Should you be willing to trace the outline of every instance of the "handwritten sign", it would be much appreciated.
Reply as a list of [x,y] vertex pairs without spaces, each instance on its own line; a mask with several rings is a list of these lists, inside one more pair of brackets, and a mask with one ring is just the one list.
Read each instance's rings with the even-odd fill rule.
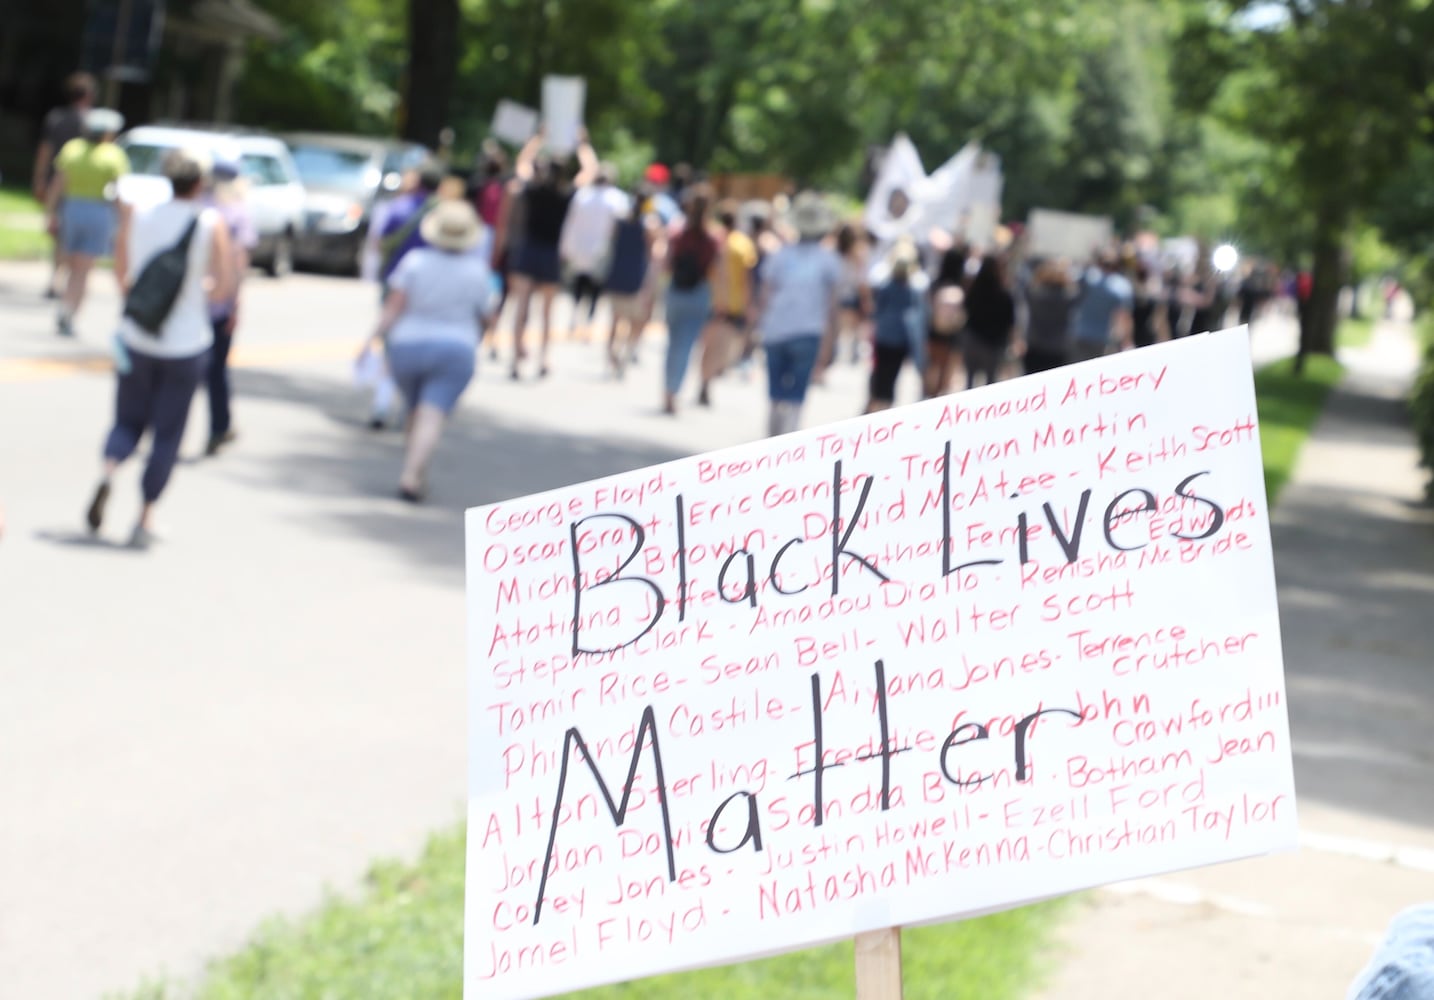
[[556,153],[564,155],[571,153],[578,148],[583,122],[586,88],[585,79],[581,77],[545,76],[542,85],[542,114],[547,148]]
[[783,437],[467,512],[471,744],[465,976],[468,997],[523,998],[789,950],[880,928],[950,919],[1100,884],[1293,847],[1296,817],[1273,572],[1247,335],[1243,329],[1179,341]]
[[536,132],[538,127],[538,111],[509,100],[500,100],[496,106],[490,132],[495,137],[514,146],[521,146],[527,143]]
[[1113,232],[1111,220],[1107,217],[1089,216],[1043,209],[1033,209],[1028,217],[1027,248],[1029,253],[1038,256],[1065,257],[1078,264],[1086,264],[1095,250],[1111,243]]

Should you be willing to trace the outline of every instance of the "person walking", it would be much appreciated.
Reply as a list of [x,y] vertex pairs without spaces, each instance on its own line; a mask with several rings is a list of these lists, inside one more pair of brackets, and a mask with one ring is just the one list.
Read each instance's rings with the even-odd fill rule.
[[698,403],[703,406],[711,406],[710,388],[713,381],[725,371],[732,359],[733,345],[745,333],[752,299],[752,279],[758,260],[756,246],[737,224],[737,203],[725,201],[718,206],[717,221],[721,228],[720,249],[714,274],[711,317],[702,335],[701,382]]
[[641,194],[635,193],[630,197],[628,214],[616,223],[608,256],[610,261],[604,289],[609,297],[611,313],[611,327],[608,344],[608,356],[615,376],[622,379],[627,365],[635,356],[642,328],[644,306],[642,293],[647,283],[657,237],[657,225],[649,223]]
[[[44,118],[32,172],[32,193],[36,201],[45,206],[56,173],[55,160],[61,150],[71,141],[83,135],[85,116],[93,107],[97,89],[95,78],[88,73],[78,72],[66,79],[64,89],[67,104],[51,110]],[[66,259],[58,231],[52,228],[52,271],[46,286],[45,298],[58,299],[62,293],[60,280],[65,271]]]
[[1097,255],[1096,266],[1088,269],[1083,279],[1072,325],[1072,353],[1074,361],[1086,361],[1104,356],[1113,344],[1128,346],[1132,331],[1133,290],[1130,281],[1120,273],[1118,255],[1108,248]]
[[608,255],[612,248],[614,231],[618,220],[627,216],[630,210],[627,197],[615,184],[616,168],[609,164],[601,164],[592,184],[576,189],[564,221],[559,247],[563,265],[572,278],[573,307],[569,324],[569,337],[578,330],[583,303],[587,302],[587,316],[582,328],[584,340],[595,319],[597,304],[602,291],[606,269],[611,265]]
[[524,186],[518,198],[521,229],[517,236],[511,263],[511,297],[515,302],[514,355],[510,376],[516,381],[521,377],[520,364],[526,357],[525,339],[532,296],[536,293],[539,299],[540,343],[539,378],[548,376],[552,302],[562,283],[560,241],[575,187],[585,186],[594,178],[600,166],[584,134],[577,151],[581,169],[571,184],[565,182],[561,166],[542,152],[544,133],[540,132],[522,149],[515,165],[516,178]]
[[835,240],[835,247],[844,267],[840,295],[840,317],[839,342],[844,339],[849,341],[849,356],[852,364],[860,363],[862,346],[864,342],[863,332],[872,309],[871,292],[866,279],[870,266],[867,245],[859,228],[854,223],[845,223],[838,229]]
[[[116,246],[116,273],[128,300],[116,339],[117,386],[114,424],[104,444],[102,475],[86,514],[92,533],[101,529],[115,470],[133,454],[147,429],[151,435],[150,453],[142,479],[142,511],[129,541],[134,548],[147,548],[153,542],[153,511],[171,476],[181,444],[193,396],[206,371],[214,334],[207,303],[230,301],[235,289],[234,257],[228,232],[218,212],[201,204],[210,167],[205,154],[177,149],[166,154],[161,170],[172,186],[173,198],[131,218],[124,216]],[[162,271],[176,256],[182,261],[182,274],[176,290],[166,281],[165,290],[175,290],[174,302],[151,329],[132,316],[137,291],[153,292],[151,261]]]
[[918,372],[924,368],[927,325],[927,276],[920,268],[919,252],[909,240],[898,240],[890,251],[883,274],[878,271],[873,275],[877,282],[872,298],[873,308],[873,361],[866,414],[890,408],[894,404],[896,382],[907,360],[913,361]]
[[950,393],[956,367],[961,363],[962,336],[967,320],[966,308],[967,266],[971,249],[963,242],[959,241],[941,253],[935,280],[931,284],[926,368],[924,375],[924,392],[927,399]]
[[408,415],[405,455],[398,486],[398,496],[412,504],[424,500],[429,465],[448,419],[475,372],[477,348],[493,296],[491,272],[484,255],[474,253],[483,231],[475,209],[465,200],[443,200],[425,215],[421,223],[424,245],[406,254],[390,278],[388,299],[373,338],[385,344],[389,368],[406,403]]
[[209,304],[214,336],[206,377],[210,422],[206,455],[213,456],[236,436],[232,426],[231,391],[228,362],[239,314],[239,293],[250,264],[250,255],[257,242],[257,232],[247,200],[247,181],[240,176],[239,158],[236,152],[216,160],[212,168],[213,190],[208,203],[217,211],[227,230],[231,247],[234,274],[233,293],[230,297]]
[[768,430],[770,436],[796,431],[800,424],[801,410],[814,372],[830,362],[837,332],[842,265],[837,253],[822,244],[833,224],[825,203],[814,192],[803,192],[793,201],[790,222],[798,241],[778,251],[764,266],[760,328],[768,372],[769,417]]
[[1014,298],[1006,286],[1004,262],[998,254],[987,254],[982,259],[979,271],[974,278],[967,294],[967,319],[964,343],[964,359],[967,375],[967,389],[975,388],[977,376],[983,376],[985,385],[998,381],[1000,367],[1010,349],[1016,321]]
[[1132,343],[1135,348],[1151,346],[1160,338],[1160,327],[1162,295],[1158,273],[1138,258],[1132,265],[1129,277],[1133,289],[1132,312]]
[[74,336],[73,323],[85,297],[89,275],[96,260],[110,254],[120,213],[124,210],[113,189],[119,178],[129,173],[130,166],[124,151],[113,141],[125,123],[120,113],[107,109],[92,109],[84,115],[82,136],[66,143],[54,160],[55,173],[46,199],[49,228],[59,234],[60,248],[66,264],[66,282],[57,317],[57,330],[61,336]]
[[1026,319],[1022,355],[1024,373],[1028,375],[1057,368],[1069,363],[1072,318],[1078,297],[1068,261],[1058,258],[1047,258],[1037,266],[1024,295]]
[[707,218],[711,202],[710,190],[704,185],[696,185],[687,190],[684,203],[685,217],[680,230],[668,241],[666,263],[669,282],[666,300],[668,339],[664,377],[664,413],[675,416],[677,395],[686,376],[693,350],[710,315],[712,298],[711,273],[720,249],[719,241],[709,228]]
[[480,220],[487,229],[491,239],[490,266],[497,283],[497,296],[483,334],[483,342],[489,344],[489,358],[496,361],[498,357],[497,336],[497,323],[506,302],[509,274],[507,264],[506,242],[501,235],[505,221],[505,209],[510,181],[506,153],[496,141],[491,139],[485,142],[473,188],[472,200]]

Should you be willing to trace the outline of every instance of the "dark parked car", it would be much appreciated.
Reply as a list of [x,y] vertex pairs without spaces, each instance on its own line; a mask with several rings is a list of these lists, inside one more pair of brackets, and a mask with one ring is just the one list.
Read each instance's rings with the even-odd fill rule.
[[357,274],[373,205],[399,189],[403,172],[421,165],[432,156],[424,146],[406,142],[345,135],[306,133],[285,136],[306,193],[303,225],[295,242],[295,259],[300,265]]

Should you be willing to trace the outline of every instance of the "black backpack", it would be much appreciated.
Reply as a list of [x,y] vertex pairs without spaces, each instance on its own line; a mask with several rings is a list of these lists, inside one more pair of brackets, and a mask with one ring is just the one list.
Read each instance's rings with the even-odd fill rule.
[[190,222],[178,242],[154,256],[146,263],[132,285],[125,302],[124,316],[132,320],[144,331],[157,336],[174,307],[187,274],[189,249],[199,221],[197,214]]
[[706,278],[706,273],[702,265],[701,253],[694,239],[690,239],[684,233],[677,243],[671,267],[671,287],[680,290],[690,290],[698,287]]

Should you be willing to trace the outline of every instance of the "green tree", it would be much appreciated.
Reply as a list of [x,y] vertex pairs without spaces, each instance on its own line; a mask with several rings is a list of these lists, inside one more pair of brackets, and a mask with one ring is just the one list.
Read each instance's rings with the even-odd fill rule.
[[1434,68],[1428,43],[1434,12],[1424,0],[1286,0],[1279,4],[1247,2],[1232,3],[1232,17],[1224,24],[1196,23],[1187,37],[1192,53],[1209,57],[1204,69],[1210,109],[1236,128],[1267,143],[1270,151],[1260,167],[1268,182],[1259,207],[1300,237],[1312,268],[1313,292],[1301,316],[1300,356],[1333,353],[1338,296],[1343,281],[1347,239],[1355,225],[1405,163],[1413,141],[1429,127],[1431,72]]

